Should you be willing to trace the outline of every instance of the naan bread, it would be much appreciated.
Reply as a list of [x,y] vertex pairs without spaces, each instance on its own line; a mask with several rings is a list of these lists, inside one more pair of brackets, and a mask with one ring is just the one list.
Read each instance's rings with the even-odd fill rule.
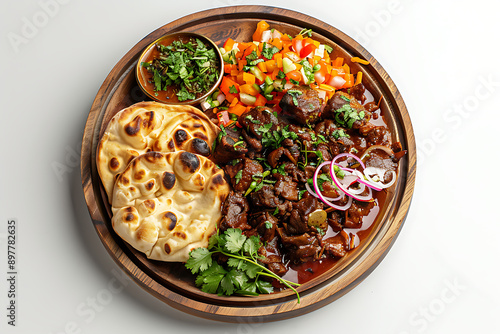
[[173,153],[150,152],[133,159],[126,169],[117,178],[113,192],[112,213],[112,227],[118,235],[136,249],[146,254],[148,258],[163,261],[187,261],[191,250],[198,247],[207,247],[209,238],[215,230],[221,217],[221,206],[229,192],[229,186],[225,180],[223,171],[207,158],[187,152],[182,151]]
[[98,146],[96,162],[99,174],[111,204],[113,187],[116,177],[125,169],[130,161],[135,157],[150,151],[167,152],[173,152],[183,150],[205,156],[210,156],[212,144],[220,130],[199,110],[191,106],[175,105],[167,105],[155,102],[140,102],[118,112],[111,120]]

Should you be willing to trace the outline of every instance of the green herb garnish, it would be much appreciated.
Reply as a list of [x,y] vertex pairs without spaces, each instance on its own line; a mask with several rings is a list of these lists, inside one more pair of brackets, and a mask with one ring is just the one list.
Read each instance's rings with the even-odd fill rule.
[[173,86],[179,101],[184,101],[196,98],[197,94],[202,94],[208,91],[218,80],[220,65],[214,49],[206,46],[200,39],[190,38],[187,43],[177,40],[174,41],[168,46],[157,44],[156,45],[160,55],[151,62],[142,62],[141,66],[145,67],[153,75],[152,80],[155,92],[166,91],[169,87]]
[[[274,289],[271,283],[261,278],[263,277],[269,277],[277,280],[281,283],[295,292],[297,296],[297,302],[300,303],[300,297],[297,291],[293,286],[301,286],[299,284],[288,281],[275,274],[259,262],[259,256],[258,251],[262,244],[257,236],[248,237],[242,234],[242,230],[230,228],[220,235],[219,231],[210,238],[208,248],[196,248],[189,253],[189,258],[185,265],[187,269],[191,270],[192,274],[197,274],[195,282],[196,286],[200,287],[203,292],[224,295],[258,295],[259,293],[266,294],[272,293]],[[229,258],[222,266],[212,258],[216,254],[221,254]]]

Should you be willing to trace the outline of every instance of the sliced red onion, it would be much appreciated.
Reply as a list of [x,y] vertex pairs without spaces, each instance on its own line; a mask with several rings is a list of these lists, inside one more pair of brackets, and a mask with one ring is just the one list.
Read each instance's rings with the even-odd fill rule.
[[325,162],[324,162],[318,166],[314,174],[313,179],[313,183],[316,193],[321,201],[327,205],[335,209],[343,211],[347,210],[351,205],[352,203],[352,199],[353,198],[349,197],[348,201],[344,206],[340,206],[330,202],[322,195],[320,191],[317,183],[317,179],[319,172],[323,166],[327,165],[332,163],[329,161]]
[[385,146],[379,145],[373,145],[366,149],[365,151],[361,156],[361,160],[362,160],[372,151],[376,149],[379,149],[384,151],[391,156],[392,156],[395,154],[392,149],[389,148]]
[[[320,198],[310,187],[308,183],[306,181],[305,186],[305,187],[309,193],[313,196],[317,198]],[[334,198],[323,196],[323,197],[329,201],[335,201],[339,200],[343,197],[343,193],[341,191],[341,193],[338,197]]]
[[337,160],[344,157],[352,158],[359,162],[363,169],[365,168],[365,165],[361,159],[355,155],[350,153],[344,153],[336,155],[332,161],[332,165],[335,164],[339,166],[339,167],[346,168],[343,166],[339,165],[339,163],[337,163]]
[[[392,178],[390,182],[386,184],[385,184],[381,181],[384,180],[385,176],[386,170],[380,168],[374,167],[368,167],[364,169],[364,175],[369,182],[373,184],[382,189],[390,187],[391,185],[395,183],[396,179],[396,174],[393,170],[388,172],[392,173]],[[374,179],[370,176],[375,174],[379,177],[379,181],[374,180]],[[369,184],[366,185],[370,186]]]
[[[332,162],[330,165],[330,173],[335,185],[347,195],[359,201],[368,201],[372,200],[372,192],[370,188],[368,188],[368,194],[363,196],[358,195],[351,192],[350,192],[348,188],[344,187],[338,179],[334,170],[334,166],[335,166]],[[342,167],[340,169],[344,170]]]

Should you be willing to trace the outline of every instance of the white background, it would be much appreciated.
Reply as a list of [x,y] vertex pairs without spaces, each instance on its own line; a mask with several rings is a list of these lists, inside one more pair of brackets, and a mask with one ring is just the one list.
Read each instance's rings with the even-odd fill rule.
[[[339,333],[499,333],[498,316],[500,312],[498,194],[500,74],[498,33],[500,21],[493,1],[482,0],[402,1],[375,0],[353,1],[247,1],[227,0],[183,1],[121,1],[74,0],[55,6],[55,0],[25,0],[0,2],[1,93],[0,238],[0,332],[5,333],[236,333],[310,333],[324,331]],[[119,59],[142,38],[157,28],[180,17],[209,8],[245,4],[265,4],[299,11],[328,23],[359,41],[384,67],[399,88],[410,112],[419,149],[417,180],[412,205],[403,229],[387,257],[366,280],[342,298],[319,310],[290,320],[263,324],[228,324],[200,319],[175,310],[146,293],[129,279],[117,280],[120,270],[104,249],[92,225],[82,193],[78,158],[83,128],[94,97],[106,76]],[[7,326],[6,227],[8,218],[17,218],[19,226],[18,263],[19,270],[17,327]],[[10,41],[14,35],[24,39],[19,45]],[[25,28],[37,22],[36,31]],[[115,290],[110,290],[109,283],[115,283]]]

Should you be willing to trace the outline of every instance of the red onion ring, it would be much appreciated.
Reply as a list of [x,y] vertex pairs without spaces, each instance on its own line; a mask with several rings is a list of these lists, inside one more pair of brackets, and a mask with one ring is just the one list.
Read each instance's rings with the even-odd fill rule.
[[365,169],[365,165],[362,160],[358,157],[350,153],[343,153],[336,156],[335,157],[332,161],[332,165],[335,164],[339,167],[344,168],[346,167],[341,166],[337,163],[335,162],[339,159],[343,157],[349,157],[354,159],[358,162],[359,162],[363,169]]
[[[334,163],[330,163],[330,172],[332,179],[337,187],[349,196],[359,201],[369,201],[373,199],[372,197],[372,193],[371,188],[368,188],[369,194],[368,194],[364,196],[359,196],[355,194],[353,194],[346,188],[341,184],[336,175],[334,169]],[[340,168],[343,170],[343,167]]]
[[[305,186],[305,187],[309,193],[313,196],[317,198],[320,198],[310,187],[308,183],[306,181]],[[323,197],[329,201],[335,201],[339,200],[343,197],[343,193],[344,192],[340,191],[341,194],[338,197],[334,198],[323,196]]]
[[319,172],[323,166],[330,164],[333,165],[330,161],[326,161],[328,162],[324,162],[317,167],[313,177],[313,183],[316,193],[321,201],[327,205],[335,209],[343,211],[347,210],[351,205],[352,203],[352,199],[353,198],[349,197],[348,201],[344,206],[340,206],[330,202],[322,195],[320,191],[317,183],[317,179]]

